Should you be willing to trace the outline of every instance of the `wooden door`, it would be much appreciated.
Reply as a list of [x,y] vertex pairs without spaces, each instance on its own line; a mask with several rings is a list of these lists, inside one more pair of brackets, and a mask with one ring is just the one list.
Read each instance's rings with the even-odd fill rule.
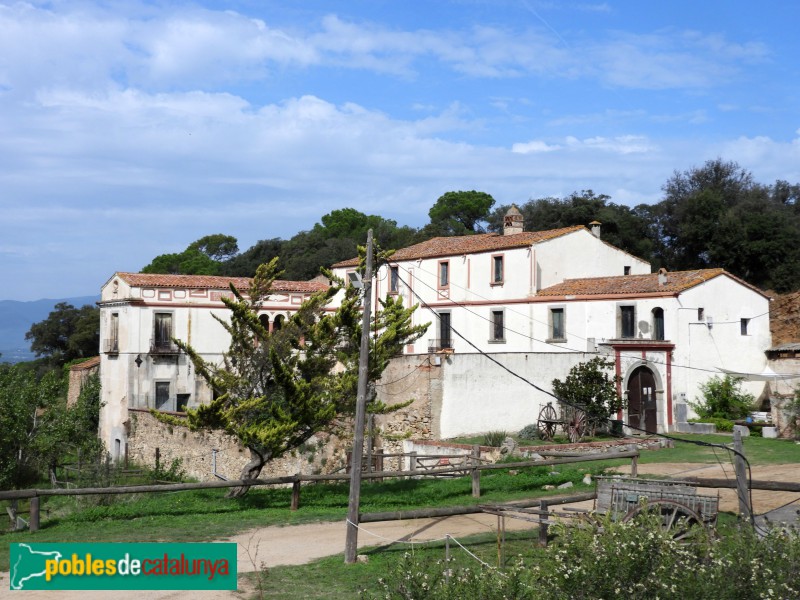
[[638,367],[631,375],[628,381],[628,425],[652,433],[657,432],[657,405],[655,389],[655,377],[651,370],[646,367]]

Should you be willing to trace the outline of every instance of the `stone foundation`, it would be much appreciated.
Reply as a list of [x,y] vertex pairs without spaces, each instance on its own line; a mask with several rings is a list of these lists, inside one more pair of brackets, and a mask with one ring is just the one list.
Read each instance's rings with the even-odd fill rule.
[[[191,431],[185,427],[163,424],[144,409],[129,409],[129,432],[127,442],[128,461],[154,468],[156,452],[158,447],[161,469],[168,469],[174,460],[180,460],[180,469],[188,476],[201,481],[212,481],[221,479],[238,480],[242,469],[250,459],[250,452],[233,437],[218,431]],[[329,473],[345,465],[345,449],[340,439],[324,432],[314,436],[298,449],[268,463],[262,471],[261,478],[299,474]]]

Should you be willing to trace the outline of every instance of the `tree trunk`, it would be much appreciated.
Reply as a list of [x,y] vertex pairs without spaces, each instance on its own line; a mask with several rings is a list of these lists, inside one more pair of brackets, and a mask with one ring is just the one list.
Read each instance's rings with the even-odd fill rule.
[[[250,448],[251,459],[242,470],[240,475],[240,479],[256,479],[260,475],[261,471],[267,460],[265,456],[252,448]],[[244,496],[249,490],[251,486],[246,485],[230,488],[225,498],[236,498]]]

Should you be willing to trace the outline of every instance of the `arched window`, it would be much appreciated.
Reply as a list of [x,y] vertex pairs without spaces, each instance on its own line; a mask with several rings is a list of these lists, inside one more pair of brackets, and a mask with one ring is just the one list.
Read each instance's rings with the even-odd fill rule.
[[269,331],[269,318],[267,314],[263,314],[259,316],[259,321],[262,326],[265,330]]
[[277,315],[274,320],[273,325],[273,331],[277,331],[281,329],[284,321],[284,316],[282,315]]
[[663,341],[665,338],[664,313],[663,308],[657,307],[652,310],[653,332],[653,340]]

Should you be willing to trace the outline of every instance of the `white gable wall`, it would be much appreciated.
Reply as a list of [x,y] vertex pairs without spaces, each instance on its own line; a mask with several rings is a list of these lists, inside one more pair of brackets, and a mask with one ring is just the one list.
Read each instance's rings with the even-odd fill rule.
[[629,266],[631,275],[651,273],[650,264],[600,240],[584,229],[536,245],[536,289],[539,290],[560,283],[566,279],[608,276],[620,276],[624,274],[624,267]]
[[[414,317],[414,324],[431,323],[427,332],[408,352],[427,352],[429,341],[440,339],[439,320],[435,312],[451,312],[452,328],[487,352],[544,352],[562,349],[544,343],[548,336],[547,312],[530,304],[537,290],[569,278],[622,275],[627,265],[632,275],[650,273],[650,264],[599,240],[587,230],[577,231],[530,246],[462,255],[428,258],[397,262],[400,284],[399,294],[404,297],[407,306],[421,305]],[[503,342],[491,341],[490,334],[492,310],[505,309],[505,325],[509,331]],[[388,294],[390,284],[389,267],[383,265],[375,280],[375,292],[381,298]],[[503,257],[504,275],[502,285],[493,282],[493,266],[495,256]],[[455,332],[452,337],[454,352],[476,351]],[[442,287],[439,280],[441,264],[447,262],[449,273],[449,285]],[[576,346],[570,343],[570,347],[582,351],[588,347],[584,340]],[[337,275],[344,278],[347,269],[335,269]]]
[[[156,314],[165,313],[172,315],[172,336],[188,343],[208,362],[219,364],[230,343],[229,334],[214,316],[227,321],[230,313],[219,298],[232,295],[230,290],[130,286],[118,275],[108,281],[101,291],[101,370],[103,406],[101,410],[100,435],[110,452],[120,445],[122,452],[127,438],[128,408],[155,408],[156,383],[169,383],[169,402],[165,410],[177,410],[179,400],[185,400],[190,408],[211,400],[211,390],[202,378],[198,377],[192,363],[183,351],[152,352]],[[266,314],[272,323],[279,314],[287,318],[308,294],[298,293],[276,293],[263,303],[261,314]],[[118,348],[110,352],[107,341],[112,339],[111,326],[113,314],[118,315]]]
[[[681,309],[677,323],[681,342],[676,348],[674,362],[682,366],[709,369],[711,373],[689,368],[676,368],[673,378],[678,389],[686,390],[687,400],[694,401],[699,394],[699,385],[713,375],[717,368],[746,373],[763,373],[767,364],[765,350],[771,347],[771,335],[769,325],[769,300],[760,294],[726,276],[719,276],[681,294]],[[744,382],[742,388],[758,397],[764,389],[763,381]],[[741,333],[741,318],[749,319],[746,336]],[[704,307],[704,322],[697,321],[697,307]]]

